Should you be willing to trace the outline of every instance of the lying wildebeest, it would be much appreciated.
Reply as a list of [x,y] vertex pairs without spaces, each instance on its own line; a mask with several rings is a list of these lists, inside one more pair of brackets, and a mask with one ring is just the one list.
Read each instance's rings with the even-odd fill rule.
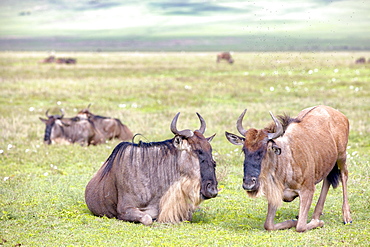
[[87,119],[94,123],[95,127],[102,133],[107,140],[110,140],[114,138],[117,138],[124,141],[131,140],[132,140],[133,136],[133,134],[130,129],[119,120],[119,119],[95,115],[89,111],[89,109],[90,105],[85,109],[81,110],[78,114],[77,117],[81,119]]
[[[279,116],[282,124],[270,113],[275,123],[263,129],[258,130],[253,128],[246,130],[241,126],[246,110],[242,113],[237,121],[237,128],[242,137],[226,132],[226,137],[232,144],[243,145],[243,151],[245,156],[243,186],[249,195],[253,197],[259,194],[264,194],[268,201],[268,213],[264,226],[266,230],[276,230],[294,227],[300,232],[323,226],[324,222],[319,220],[330,185],[336,188],[341,177],[343,192],[343,203],[342,210],[344,223],[351,223],[350,211],[347,194],[347,184],[348,174],[346,162],[346,149],[349,131],[349,121],[341,112],[327,106],[317,106],[303,110],[295,119],[287,116]],[[300,207],[298,221],[292,220],[274,224],[275,213],[282,201],[289,202],[293,201],[296,197],[300,197]],[[311,221],[307,224],[307,219],[315,189],[315,184],[319,183],[323,179],[323,184],[320,196],[314,211]]]
[[63,63],[68,64],[76,64],[76,59],[72,58],[58,58],[56,61],[56,63],[63,64]]
[[46,124],[44,139],[45,144],[50,144],[54,143],[65,144],[79,143],[80,145],[87,146],[91,144],[95,145],[106,142],[104,136],[95,128],[93,123],[85,119],[81,120],[77,118],[64,118],[63,119],[64,115],[62,111],[62,115],[48,115],[48,109],[45,114],[47,119],[40,118],[40,120]]
[[55,60],[55,56],[50,56],[46,58],[39,62],[46,63],[53,63]]
[[366,63],[366,61],[365,57],[361,57],[359,58],[354,62],[357,64],[362,64]]
[[212,156],[212,149],[210,143],[214,136],[207,138],[203,136],[206,126],[204,119],[197,113],[201,123],[200,129],[193,131],[187,129],[179,131],[176,126],[179,112],[171,123],[171,131],[175,134],[174,138],[160,142],[142,143],[135,144],[127,142],[120,143],[88,184],[85,193],[86,204],[93,214],[99,216],[105,216],[131,222],[140,222],[149,226],[153,221],[175,223],[192,219],[192,215],[197,206],[204,200],[216,197],[218,193],[215,171],[216,164]]
[[234,61],[233,58],[231,56],[230,52],[221,52],[223,53],[219,53],[217,56],[217,62],[218,64],[221,60],[225,60],[228,61],[231,65]]

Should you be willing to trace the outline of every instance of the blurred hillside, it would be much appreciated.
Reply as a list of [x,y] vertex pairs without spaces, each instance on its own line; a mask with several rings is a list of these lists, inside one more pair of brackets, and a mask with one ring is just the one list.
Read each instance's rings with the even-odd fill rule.
[[370,1],[352,0],[309,0],[295,1],[291,0],[251,1],[246,0],[234,1],[211,0],[207,1],[173,1],[169,0],[155,1],[144,0],[140,1],[96,0],[77,1],[67,0],[37,0],[19,1],[1,0],[0,5],[0,50],[47,50],[70,51],[210,51],[226,50],[242,51],[333,50],[370,50]]

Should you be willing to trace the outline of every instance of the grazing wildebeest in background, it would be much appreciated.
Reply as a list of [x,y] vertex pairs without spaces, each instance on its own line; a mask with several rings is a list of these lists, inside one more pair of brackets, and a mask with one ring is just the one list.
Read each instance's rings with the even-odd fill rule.
[[214,136],[207,138],[203,136],[206,126],[204,119],[197,113],[201,123],[200,129],[193,131],[187,129],[179,131],[176,126],[179,112],[174,118],[171,124],[171,131],[175,134],[174,138],[160,142],[142,143],[135,144],[127,142],[120,143],[88,184],[85,193],[86,204],[93,214],[99,216],[105,216],[131,222],[139,222],[149,226],[153,221],[174,223],[192,219],[192,215],[197,206],[204,200],[216,197],[218,193],[215,171],[216,164],[212,156],[212,149],[210,143]]
[[225,60],[228,61],[231,65],[234,61],[233,58],[231,56],[230,52],[221,52],[223,53],[219,53],[217,56],[217,62],[218,64],[221,60]]
[[41,61],[43,63],[53,63],[55,60],[55,56],[50,56]]
[[361,57],[359,58],[354,62],[357,64],[362,64],[366,63],[366,61],[365,57]]
[[67,144],[78,143],[83,146],[87,146],[91,144],[96,145],[105,142],[105,138],[94,126],[90,121],[85,119],[81,120],[77,118],[64,118],[63,119],[64,115],[62,111],[62,115],[48,115],[48,109],[45,114],[47,119],[40,118],[40,120],[46,124],[44,139],[45,144],[59,143],[60,144]]
[[[322,213],[325,201],[330,185],[336,188],[341,178],[343,193],[343,204],[342,209],[344,224],[351,223],[350,211],[347,194],[347,184],[348,174],[346,162],[346,152],[349,130],[349,121],[342,113],[328,106],[317,106],[303,110],[295,119],[287,116],[279,116],[282,123],[270,113],[275,123],[263,129],[258,130],[253,128],[246,130],[242,127],[242,122],[246,109],[237,120],[237,128],[242,137],[226,132],[226,137],[232,144],[243,145],[243,150],[245,157],[243,187],[251,197],[264,193],[268,201],[268,212],[264,226],[266,230],[276,230],[294,227],[300,232],[323,226],[324,222],[319,219]],[[300,207],[298,221],[292,220],[274,224],[274,219],[276,212],[282,201],[289,202],[293,201],[296,197],[300,197]],[[307,224],[307,219],[315,189],[315,184],[319,183],[323,179],[323,184],[320,196],[314,211],[311,221]]]
[[90,105],[89,104],[88,108],[82,110],[78,113],[77,117],[81,119],[87,119],[94,123],[95,127],[99,130],[100,130],[107,140],[110,140],[114,138],[117,138],[124,141],[131,140],[132,140],[133,136],[133,134],[130,129],[119,120],[119,119],[95,115],[89,111],[89,109]]

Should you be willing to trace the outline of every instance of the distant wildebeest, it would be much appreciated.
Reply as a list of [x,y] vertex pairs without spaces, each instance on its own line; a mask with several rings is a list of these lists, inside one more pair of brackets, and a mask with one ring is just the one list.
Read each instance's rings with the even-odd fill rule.
[[[342,113],[328,106],[317,106],[302,110],[295,119],[288,116],[279,116],[281,122],[270,113],[274,123],[267,127],[259,130],[252,128],[246,130],[241,126],[246,110],[242,113],[237,121],[237,128],[242,137],[226,132],[226,137],[232,144],[243,145],[243,151],[245,156],[244,167],[243,187],[251,197],[263,194],[267,197],[268,205],[268,212],[264,226],[266,230],[275,230],[296,227],[296,231],[301,232],[323,226],[324,222],[319,219],[322,214],[324,204],[330,185],[336,188],[339,183],[339,177],[342,182],[343,198],[342,210],[344,223],[351,223],[350,209],[347,194],[347,184],[348,174],[346,162],[346,150],[349,132],[349,121]],[[281,205],[281,201],[292,202],[296,197],[300,197],[300,207],[298,220],[290,220],[275,224],[274,219],[277,208]],[[314,211],[311,221],[307,224],[307,219],[315,189],[315,185],[323,180],[323,184],[320,196]]]
[[46,58],[39,62],[46,63],[53,63],[55,60],[55,56],[50,56]]
[[133,134],[130,129],[119,120],[119,119],[95,115],[89,111],[90,104],[88,107],[82,110],[78,113],[77,117],[81,119],[87,119],[94,123],[95,127],[99,130],[100,130],[107,140],[112,140],[110,139],[116,138],[124,141],[131,140],[132,140],[133,136]]
[[70,144],[77,143],[83,146],[94,145],[100,144],[105,142],[104,136],[95,128],[93,123],[85,119],[81,120],[77,118],[64,118],[63,119],[64,115],[62,111],[62,115],[48,115],[48,109],[45,114],[47,119],[40,118],[40,120],[46,124],[44,139],[45,144],[50,144],[54,143],[63,144]]
[[366,63],[366,61],[365,57],[361,57],[359,58],[354,62],[357,64],[362,64]]
[[219,53],[217,56],[217,62],[218,64],[221,60],[225,60],[228,61],[231,65],[234,61],[233,58],[231,56],[230,52],[221,52],[223,53]]
[[210,143],[214,136],[207,138],[203,136],[206,126],[204,119],[197,113],[201,123],[200,129],[193,131],[187,129],[179,131],[176,126],[179,113],[174,118],[170,127],[171,131],[175,134],[174,138],[160,142],[154,142],[148,143],[140,142],[136,144],[125,142],[120,143],[87,185],[85,193],[86,204],[93,214],[99,216],[105,216],[131,222],[139,222],[149,226],[155,218],[158,222],[175,223],[192,219],[192,215],[197,206],[204,200],[216,197],[218,193],[215,171],[216,164],[212,156],[212,149]]
[[68,64],[76,64],[76,59],[72,58],[58,58],[57,60],[56,58],[56,63],[63,64],[63,63]]

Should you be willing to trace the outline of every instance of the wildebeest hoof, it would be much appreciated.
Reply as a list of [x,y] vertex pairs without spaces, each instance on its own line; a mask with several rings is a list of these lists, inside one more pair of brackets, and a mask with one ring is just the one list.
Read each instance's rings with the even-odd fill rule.
[[324,225],[324,221],[322,220],[316,219],[312,219],[307,226],[307,230],[313,229],[316,228],[323,227]]
[[153,222],[152,217],[147,214],[143,216],[140,221],[141,221],[142,224],[147,225],[151,225]]

